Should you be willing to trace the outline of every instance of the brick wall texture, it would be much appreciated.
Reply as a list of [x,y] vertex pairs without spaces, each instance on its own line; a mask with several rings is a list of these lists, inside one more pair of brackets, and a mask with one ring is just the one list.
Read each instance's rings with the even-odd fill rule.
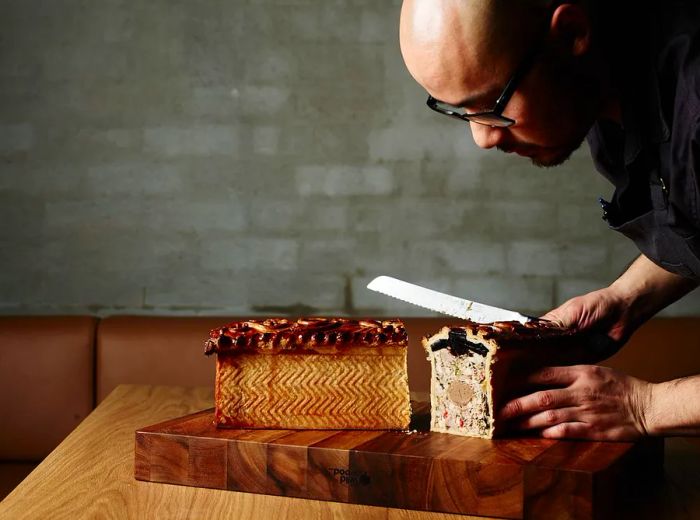
[[[469,298],[530,313],[543,312],[570,297],[609,284],[635,256],[635,246],[606,228],[596,197],[610,195],[611,187],[595,172],[585,146],[559,169],[537,169],[521,158],[476,149],[466,126],[437,115],[424,106],[426,95],[405,71],[397,44],[399,1],[239,0],[165,1],[3,0],[0,21],[0,313],[133,313],[241,315],[298,314],[343,315],[431,315],[367,291],[365,285],[374,275],[390,274]],[[665,312],[678,315],[700,313],[700,300],[692,295]]]

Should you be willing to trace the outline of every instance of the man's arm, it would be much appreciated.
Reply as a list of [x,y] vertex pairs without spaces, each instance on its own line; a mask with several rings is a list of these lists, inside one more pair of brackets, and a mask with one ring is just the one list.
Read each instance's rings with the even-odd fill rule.
[[624,343],[637,328],[660,310],[674,302],[698,286],[698,283],[667,271],[656,265],[645,256],[641,254],[620,277],[608,287],[571,299],[558,308],[548,313],[544,317],[564,327],[582,331],[592,329],[607,333],[614,340]]
[[644,413],[647,433],[651,435],[661,435],[665,436],[678,435],[700,435],[700,375],[698,375],[652,385],[647,409]]
[[642,254],[631,265],[616,281],[611,284],[610,289],[616,293],[626,308],[625,316],[631,330],[625,337],[629,337],[633,331],[662,309],[679,299],[697,287],[699,283],[667,271],[657,265]]
[[[512,400],[500,409],[500,419],[508,421],[514,429],[538,429],[543,437],[612,440],[632,440],[644,435],[700,434],[700,375],[658,384],[651,384],[608,368],[591,365],[547,367],[530,375],[527,382],[541,390]],[[697,287],[697,283],[666,271],[642,255],[609,287],[570,300],[544,317],[565,327],[580,330],[600,330],[623,344],[638,327],[657,312]]]

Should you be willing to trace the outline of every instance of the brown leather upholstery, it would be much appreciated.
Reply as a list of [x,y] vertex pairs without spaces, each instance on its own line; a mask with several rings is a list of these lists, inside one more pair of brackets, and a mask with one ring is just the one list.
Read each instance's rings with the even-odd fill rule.
[[98,327],[97,340],[97,363],[96,367],[97,385],[97,403],[101,402],[118,384],[152,384],[159,385],[214,386],[215,358],[204,356],[204,343],[211,329],[228,323],[233,318],[219,317],[169,317],[115,316],[102,319]]
[[93,407],[93,380],[95,318],[82,316],[60,317],[0,317],[0,424],[0,460],[39,461],[44,457],[88,415]]
[[652,382],[659,382],[700,373],[700,318],[656,318],[643,325],[617,354],[602,364],[618,369],[628,374]]

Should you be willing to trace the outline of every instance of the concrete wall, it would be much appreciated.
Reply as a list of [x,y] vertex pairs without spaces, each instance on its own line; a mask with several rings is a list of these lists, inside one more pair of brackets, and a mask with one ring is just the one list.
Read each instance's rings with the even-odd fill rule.
[[[398,2],[297,0],[103,1],[56,0],[50,2],[3,0],[0,21],[0,312],[247,314],[430,314],[369,293],[363,286],[376,274],[392,274],[481,301],[534,313],[544,311],[574,295],[608,284],[636,254],[633,245],[605,228],[595,198],[612,190],[594,171],[585,148],[558,170],[537,170],[522,159],[476,150],[465,127],[425,108],[425,94],[404,70],[397,43]],[[698,299],[691,297],[670,312],[689,315],[700,310]]]

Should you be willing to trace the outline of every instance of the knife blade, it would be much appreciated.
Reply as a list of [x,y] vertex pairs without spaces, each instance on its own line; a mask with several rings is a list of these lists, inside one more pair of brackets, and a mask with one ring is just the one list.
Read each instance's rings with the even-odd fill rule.
[[489,323],[499,321],[516,321],[524,323],[535,319],[516,312],[491,306],[445,294],[388,276],[379,276],[370,282],[366,288],[406,302],[444,314],[480,323]]
[[[540,320],[540,318],[531,317],[512,311],[491,306],[445,294],[388,276],[379,276],[366,285],[369,289],[406,302],[441,313],[480,323],[490,323],[498,321],[517,321],[521,323]],[[595,363],[604,360],[616,353],[621,348],[622,343],[612,339],[605,332],[595,331],[587,331],[583,340],[588,346],[587,358],[582,358],[576,362]]]

